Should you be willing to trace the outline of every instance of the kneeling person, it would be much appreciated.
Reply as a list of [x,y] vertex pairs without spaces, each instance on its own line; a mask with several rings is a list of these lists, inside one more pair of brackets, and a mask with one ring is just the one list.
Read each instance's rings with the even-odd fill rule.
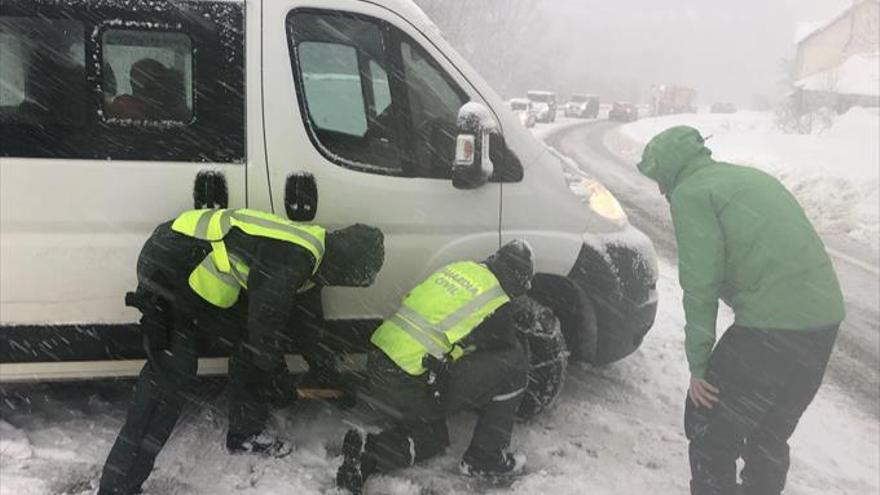
[[[311,327],[291,333],[287,326],[293,309],[303,303],[304,291],[319,297],[318,290],[307,291],[316,285],[370,285],[384,261],[383,238],[380,230],[359,224],[329,233],[319,226],[294,223],[280,217],[255,210],[239,209],[235,210],[193,210],[157,227],[142,249],[137,264],[138,290],[127,299],[144,313],[141,322],[148,359],[141,372],[127,419],[104,465],[99,494],[136,494],[153,469],[155,458],[168,439],[186,401],[192,399],[196,383],[198,351],[201,341],[224,345],[232,351],[229,368],[230,402],[227,447],[231,452],[284,456],[291,451],[288,445],[262,433],[269,415],[268,403],[279,380],[284,387],[287,371],[283,356],[286,340],[297,346],[310,365],[327,361],[317,354],[321,346],[301,343],[315,341]],[[294,394],[293,385],[285,393]]]
[[449,445],[446,417],[463,410],[476,410],[479,416],[470,445],[459,467],[464,475],[508,475],[522,471],[524,457],[507,452],[516,412],[527,384],[528,358],[516,335],[511,299],[524,295],[530,287],[534,270],[531,250],[523,241],[514,241],[504,246],[482,263],[458,262],[445,266],[411,291],[396,314],[376,330],[371,340],[375,347],[368,355],[369,390],[363,399],[390,417],[394,426],[377,434],[364,435],[354,428],[347,433],[343,443],[344,461],[337,474],[337,485],[356,494],[361,493],[364,482],[370,475],[407,467],[436,455]]

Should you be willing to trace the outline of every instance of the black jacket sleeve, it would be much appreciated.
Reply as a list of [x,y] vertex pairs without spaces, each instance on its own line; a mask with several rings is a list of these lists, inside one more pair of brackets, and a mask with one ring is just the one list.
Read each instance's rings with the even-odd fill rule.
[[513,317],[514,313],[512,304],[509,302],[499,308],[479,325],[464,339],[459,343],[462,347],[467,348],[472,347],[476,350],[485,350],[512,347],[516,341],[516,328]]
[[250,271],[248,277],[248,347],[254,354],[254,361],[258,367],[268,370],[279,366],[283,360],[282,337],[286,332],[286,326],[294,306],[297,292],[311,277],[314,260],[311,254],[304,249],[290,243],[270,239],[260,238],[256,244],[250,260]]

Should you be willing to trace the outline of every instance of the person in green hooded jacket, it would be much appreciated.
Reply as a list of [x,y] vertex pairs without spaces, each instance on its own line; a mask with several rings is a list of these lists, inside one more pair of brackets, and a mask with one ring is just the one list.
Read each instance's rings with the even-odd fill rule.
[[[682,125],[662,132],[650,141],[637,168],[656,183],[670,204],[678,247],[679,273],[685,317],[685,346],[691,377],[685,414],[685,429],[690,442],[691,494],[780,494],[784,488],[789,464],[788,439],[820,386],[844,311],[844,303],[836,274],[822,242],[794,196],[775,178],[757,169],[715,161],[698,130]],[[716,321],[719,299],[732,308],[736,320],[716,345]],[[736,460],[743,458],[742,484],[738,486]]]

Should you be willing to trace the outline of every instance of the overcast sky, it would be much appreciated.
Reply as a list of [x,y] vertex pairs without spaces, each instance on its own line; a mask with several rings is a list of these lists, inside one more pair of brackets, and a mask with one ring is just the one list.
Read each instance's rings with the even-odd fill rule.
[[[551,19],[554,28],[544,31],[558,48],[555,65],[567,67],[564,79],[613,88],[617,85],[632,88],[630,92],[643,95],[651,83],[685,84],[698,89],[702,103],[725,100],[747,105],[755,94],[774,96],[784,75],[781,60],[794,57],[794,33],[798,23],[825,20],[842,11],[852,0],[536,0],[536,10]],[[557,88],[564,93],[575,89]]]

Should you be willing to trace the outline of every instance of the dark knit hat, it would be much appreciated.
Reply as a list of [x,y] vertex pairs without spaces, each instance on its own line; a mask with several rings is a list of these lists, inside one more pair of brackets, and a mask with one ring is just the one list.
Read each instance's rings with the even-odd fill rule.
[[361,224],[356,224],[351,226],[326,233],[325,241],[325,255],[315,279],[321,285],[330,286],[363,287],[371,285],[384,263],[384,234],[377,228]]
[[531,281],[534,275],[534,261],[532,248],[526,241],[517,239],[510,242],[501,247],[498,251],[485,260],[486,265],[498,279],[506,293],[511,297],[517,297],[526,293],[531,287]]

